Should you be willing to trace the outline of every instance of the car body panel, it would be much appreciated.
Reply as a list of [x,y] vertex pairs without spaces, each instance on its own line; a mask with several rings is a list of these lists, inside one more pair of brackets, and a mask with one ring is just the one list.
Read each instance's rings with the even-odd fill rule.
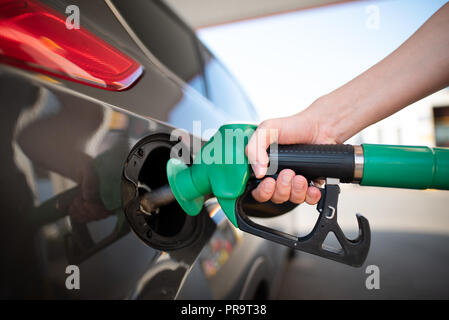
[[[249,298],[260,281],[273,282],[268,275],[277,273],[285,249],[249,235],[242,235],[229,224],[222,213],[204,211],[204,232],[193,244],[172,252],[154,250],[143,243],[131,232],[123,214],[122,195],[122,177],[123,167],[132,148],[139,140],[153,134],[170,134],[174,128],[183,128],[194,139],[194,122],[201,123],[200,136],[205,129],[215,129],[225,123],[237,121],[258,121],[249,104],[245,112],[228,112],[208,99],[206,93],[196,90],[168,68],[138,42],[120,17],[111,1],[69,1],[80,6],[82,26],[138,61],[144,69],[143,75],[130,89],[119,92],[108,91],[22,69],[0,63],[0,119],[2,152],[0,169],[1,183],[1,289],[0,295],[4,298],[64,298],[135,299],[146,298],[163,299],[186,298]],[[80,270],[80,289],[68,290],[66,282],[69,276],[66,268],[74,263]],[[214,238],[227,239],[234,244],[220,251],[222,255],[204,253],[215,250]],[[49,1],[43,3],[63,13],[68,1]],[[215,274],[206,276],[204,260],[216,265]],[[252,264],[262,259],[264,267],[255,271]],[[56,204],[56,211],[48,209],[49,204]]]

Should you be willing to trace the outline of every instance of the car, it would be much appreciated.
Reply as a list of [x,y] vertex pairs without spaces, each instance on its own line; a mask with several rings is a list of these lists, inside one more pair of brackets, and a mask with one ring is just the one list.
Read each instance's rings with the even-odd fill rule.
[[178,129],[183,143],[205,142],[209,134],[226,122],[258,122],[257,113],[234,78],[182,20],[163,1],[135,0],[76,1],[72,0],[0,0],[0,66],[1,216],[1,274],[0,294],[1,298],[78,299],[260,299],[273,297],[289,252],[285,247],[241,232],[228,221],[214,198],[208,200],[199,216],[187,216],[176,202],[145,215],[135,203],[136,197],[166,184],[165,164],[170,157],[174,130]]

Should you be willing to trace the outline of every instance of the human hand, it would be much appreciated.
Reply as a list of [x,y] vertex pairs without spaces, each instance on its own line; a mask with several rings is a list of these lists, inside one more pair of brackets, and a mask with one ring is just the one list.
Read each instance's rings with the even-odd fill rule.
[[[322,111],[326,104],[323,99],[319,99],[307,109],[295,115],[288,117],[267,120],[261,123],[250,139],[246,151],[250,163],[257,178],[262,178],[266,175],[269,161],[268,155],[266,151],[269,145],[275,142],[282,144],[334,144],[338,142],[324,120]],[[319,200],[321,196],[319,189],[313,186],[309,186],[306,178],[300,175],[296,175],[294,171],[290,169],[284,169],[279,174],[277,180],[270,177],[265,178],[252,193],[254,199],[260,202],[265,202],[269,200],[278,204],[289,200],[294,203],[299,204],[305,202],[309,204],[316,204]]]

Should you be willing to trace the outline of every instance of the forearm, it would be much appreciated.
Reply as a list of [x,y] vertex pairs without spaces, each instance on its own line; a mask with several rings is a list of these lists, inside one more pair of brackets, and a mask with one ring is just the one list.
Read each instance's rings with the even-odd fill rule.
[[323,124],[326,128],[327,134],[334,136],[337,142],[343,142],[366,127],[394,113],[412,103],[424,97],[449,85],[449,4],[446,4],[426,22],[423,26],[395,51],[378,63],[348,83],[323,97],[320,102],[313,105],[306,112],[316,112],[329,117],[323,117]]
[[[359,131],[439,89],[449,85],[449,6],[447,3],[423,25],[419,30],[394,52],[377,64],[347,84],[320,98],[305,110],[293,116],[267,120],[260,124],[248,143],[247,154],[257,178],[262,178],[266,174],[269,158],[266,150],[272,141],[272,137],[266,134],[274,130],[278,133],[276,137],[279,144],[323,144],[342,143]],[[270,177],[264,179],[252,193],[255,200],[262,202],[270,200],[278,204],[288,200],[294,203],[301,203],[305,201],[310,204],[316,204],[322,195],[316,187],[308,187],[308,180],[289,169],[285,169],[280,172],[276,181]]]

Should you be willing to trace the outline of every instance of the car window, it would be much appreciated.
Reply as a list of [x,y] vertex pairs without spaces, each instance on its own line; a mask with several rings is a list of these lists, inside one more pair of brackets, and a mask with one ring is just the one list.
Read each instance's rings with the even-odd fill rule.
[[202,53],[205,61],[204,74],[206,82],[207,92],[208,98],[216,105],[232,115],[237,121],[248,121],[252,122],[257,121],[256,113],[253,107],[239,85],[226,68],[204,47],[202,47]]
[[115,5],[130,26],[147,48],[167,67],[192,87],[237,121],[257,121],[256,114],[252,106],[236,81],[222,65],[203,45],[196,36],[166,5],[159,1],[145,0],[112,0]]
[[114,0],[113,3],[142,42],[163,64],[187,83],[205,96],[204,80],[202,76],[201,65],[197,43],[195,36],[165,5],[157,1],[145,0]]

